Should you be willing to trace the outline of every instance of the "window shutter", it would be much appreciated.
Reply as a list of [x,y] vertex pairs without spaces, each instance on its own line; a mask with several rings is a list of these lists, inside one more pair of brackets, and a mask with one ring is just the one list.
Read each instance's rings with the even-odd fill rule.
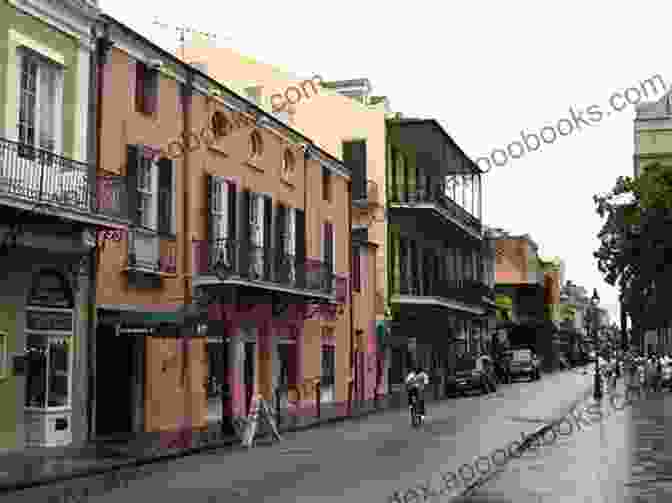
[[127,148],[127,174],[126,178],[127,184],[129,210],[129,214],[132,224],[138,226],[140,225],[139,201],[138,186],[138,165],[140,157],[139,152],[139,147],[136,145],[129,145]]
[[306,239],[305,214],[303,210],[299,209],[294,209],[295,217],[296,254],[297,274],[297,283],[299,288],[303,288],[305,286],[306,276]]
[[367,160],[366,145],[366,141],[360,140],[361,141],[345,142],[343,145],[343,161],[347,168],[351,170],[352,175],[353,199],[366,199],[367,195],[366,190],[367,177],[366,166]]
[[145,88],[145,112],[148,114],[153,114],[157,111],[158,99],[159,73],[157,70],[145,68],[146,75],[145,76],[146,81]]
[[173,200],[174,196],[173,191],[173,163],[170,159],[162,158],[158,162],[159,205],[158,218],[158,230],[160,234],[174,234],[173,224]]
[[215,244],[216,235],[213,228],[215,220],[214,216],[215,206],[215,182],[214,177],[210,175],[206,175],[206,189],[208,210],[207,225],[207,242],[198,248],[198,264],[197,269],[201,272],[205,272],[213,263],[210,262],[210,257],[216,249]]
[[231,241],[235,241],[236,237],[236,216],[237,190],[236,183],[231,180],[227,180],[228,194],[227,200],[228,206],[228,235]]
[[360,244],[354,244],[352,251],[352,272],[353,290],[357,291],[361,291],[361,261]]
[[271,274],[273,257],[271,245],[272,243],[272,216],[273,218],[272,209],[272,198],[265,194],[263,197],[264,208],[263,215],[264,262],[264,276],[267,280],[271,278]]
[[334,275],[335,272],[334,267],[334,247],[333,224],[327,221],[324,225],[324,260],[326,264],[326,270],[324,274],[325,285],[330,293],[333,289]]
[[249,274],[249,250],[251,226],[250,225],[250,206],[251,194],[249,189],[243,189],[238,206],[239,212],[239,236],[237,249],[239,269],[239,273],[245,277]]
[[276,273],[278,274],[281,281],[285,278],[285,271],[283,268],[283,262],[286,250],[285,241],[287,238],[285,235],[286,207],[279,203],[276,208],[275,225],[275,241],[274,243],[276,251],[275,257],[276,267]]
[[146,67],[141,61],[137,61],[135,65],[135,98],[136,110],[142,112],[145,110],[145,71]]

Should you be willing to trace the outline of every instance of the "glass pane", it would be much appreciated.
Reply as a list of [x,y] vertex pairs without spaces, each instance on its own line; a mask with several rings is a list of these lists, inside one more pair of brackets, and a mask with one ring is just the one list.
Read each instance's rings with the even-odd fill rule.
[[27,344],[26,355],[27,359],[26,372],[26,398],[25,405],[29,407],[39,407],[44,408],[46,404],[47,351],[46,337],[42,336],[29,335]]
[[55,70],[47,65],[42,65],[40,73],[40,139],[39,147],[48,150],[52,151],[54,147],[54,122],[56,99]]
[[57,341],[53,341],[49,343],[50,356],[49,369],[50,374],[49,385],[49,407],[62,407],[68,405],[68,399],[69,349],[68,339],[64,339]]

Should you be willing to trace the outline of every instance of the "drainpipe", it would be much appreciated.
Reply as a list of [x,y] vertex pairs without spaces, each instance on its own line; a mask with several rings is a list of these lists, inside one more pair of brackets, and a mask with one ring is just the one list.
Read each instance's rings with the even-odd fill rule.
[[351,275],[352,271],[352,201],[352,180],[347,180],[347,196],[348,228],[348,247],[347,251],[348,263],[348,291],[350,307],[349,312],[350,344],[351,355],[350,362],[350,374],[354,379],[351,385],[352,387],[348,397],[351,401],[354,394],[354,388],[357,381],[357,366],[355,362],[356,354],[354,343],[354,322],[352,286],[352,279]]
[[[97,169],[101,166],[101,155],[99,147],[101,141],[102,119],[102,103],[104,80],[104,69],[111,44],[109,40],[109,30],[108,25],[104,24],[101,38],[95,25],[91,32],[95,48],[90,55],[90,68],[91,76],[89,86],[89,125],[95,124],[95,134],[88,134],[87,159],[95,162],[92,171],[95,177]],[[96,435],[95,421],[96,399],[96,350],[97,326],[96,311],[97,272],[100,265],[102,249],[97,245],[90,251],[89,260],[89,286],[87,311],[88,322],[87,365],[88,370],[87,403],[86,407],[88,428],[87,441],[93,440]],[[96,201],[97,189],[97,183],[93,183],[92,190],[93,201]],[[97,181],[97,177],[92,179]]]
[[[191,261],[192,247],[190,229],[190,211],[191,205],[190,188],[190,157],[191,151],[186,144],[183,159],[182,176],[183,198],[183,269],[184,291],[184,308],[191,313],[189,307],[193,303],[191,277]],[[187,330],[183,335],[187,339],[183,341],[183,382],[185,393],[184,439],[187,446],[191,447],[191,433],[193,429],[191,414],[192,397],[191,374],[191,367],[189,359],[191,355],[191,330],[197,328],[190,325],[182,328]],[[187,73],[186,83],[182,88],[182,100],[183,120],[185,137],[191,130],[193,84],[194,75],[190,65],[183,65]],[[187,433],[189,436],[187,441]]]

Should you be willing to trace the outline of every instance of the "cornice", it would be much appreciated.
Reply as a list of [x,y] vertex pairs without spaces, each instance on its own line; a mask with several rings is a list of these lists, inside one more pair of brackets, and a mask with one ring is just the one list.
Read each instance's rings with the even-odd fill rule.
[[7,0],[9,4],[19,10],[37,18],[79,41],[87,48],[91,43],[91,27],[96,20],[101,11],[97,7],[87,4],[81,0]]

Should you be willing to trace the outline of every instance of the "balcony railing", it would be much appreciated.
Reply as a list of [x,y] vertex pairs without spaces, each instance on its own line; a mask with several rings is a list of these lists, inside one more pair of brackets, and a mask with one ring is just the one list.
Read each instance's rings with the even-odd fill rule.
[[398,294],[403,295],[436,297],[453,300],[472,305],[483,305],[483,297],[492,299],[494,296],[493,290],[485,284],[475,280],[466,279],[450,280],[446,280],[432,279],[423,281],[420,277],[402,276]]
[[444,211],[448,213],[451,218],[464,224],[476,233],[481,234],[482,228],[480,220],[466,210],[444,194],[442,185],[439,184],[408,191],[400,190],[393,191],[392,196],[391,203],[397,203],[413,205],[420,203],[429,203],[437,206]]
[[229,239],[219,239],[214,241],[193,241],[194,251],[194,273],[198,275],[218,274],[233,279],[237,278],[271,283],[286,287],[332,295],[338,290],[342,291],[342,278],[337,278],[326,263],[317,260],[306,258],[303,262],[285,251]]
[[128,219],[128,208],[125,178],[117,176],[103,176],[93,177],[90,173],[90,165],[60,156],[48,151],[0,138],[0,197],[7,196],[33,203],[53,206],[66,210],[121,219]]

